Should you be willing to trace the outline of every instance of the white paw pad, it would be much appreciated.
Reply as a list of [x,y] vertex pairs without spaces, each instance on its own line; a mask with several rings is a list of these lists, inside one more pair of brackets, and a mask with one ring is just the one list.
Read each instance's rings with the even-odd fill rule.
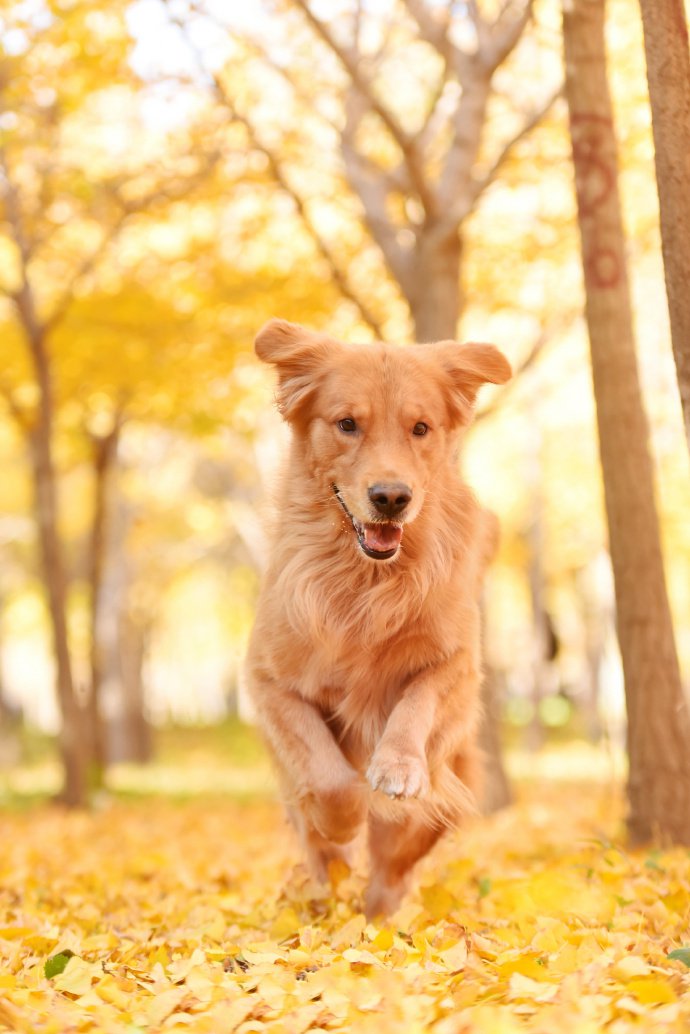
[[424,760],[414,756],[379,756],[375,753],[367,772],[367,779],[372,788],[381,792],[394,799],[405,799],[425,796],[429,789],[429,774]]

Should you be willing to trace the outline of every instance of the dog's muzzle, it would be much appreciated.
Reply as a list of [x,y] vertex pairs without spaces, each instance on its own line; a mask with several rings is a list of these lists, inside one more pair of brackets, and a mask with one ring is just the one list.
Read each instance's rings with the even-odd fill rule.
[[[388,560],[393,558],[399,550],[403,533],[403,525],[401,521],[381,519],[373,522],[365,523],[361,522],[350,512],[338,487],[334,484],[333,491],[355,532],[360,547],[367,556],[375,560]],[[398,512],[405,508],[398,506]]]

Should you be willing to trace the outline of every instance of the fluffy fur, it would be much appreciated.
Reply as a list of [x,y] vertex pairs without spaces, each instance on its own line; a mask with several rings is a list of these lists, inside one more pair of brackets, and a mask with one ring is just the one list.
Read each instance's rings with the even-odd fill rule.
[[279,489],[275,535],[249,652],[249,682],[259,719],[275,759],[290,815],[301,836],[313,874],[324,880],[331,859],[346,858],[361,827],[368,824],[371,876],[365,909],[370,916],[395,910],[408,884],[410,871],[444,831],[473,809],[479,773],[476,739],[479,716],[480,648],[478,604],[482,574],[495,549],[497,530],[494,517],[480,507],[458,473],[458,449],[481,383],[507,381],[511,368],[495,346],[449,342],[403,347],[388,344],[348,345],[281,320],[271,320],[257,336],[256,354],[278,370],[278,406],[292,429],[291,450]]

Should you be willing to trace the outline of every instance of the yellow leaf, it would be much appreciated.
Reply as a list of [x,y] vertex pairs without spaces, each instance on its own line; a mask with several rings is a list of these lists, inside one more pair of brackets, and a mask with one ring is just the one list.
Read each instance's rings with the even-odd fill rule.
[[265,963],[274,963],[279,960],[285,960],[285,953],[278,949],[277,945],[270,945],[262,944],[261,946],[257,945],[253,948],[245,947],[242,951],[242,955],[246,961],[252,965],[257,965]]
[[102,972],[102,968],[94,965],[75,955],[70,958],[63,972],[53,979],[53,985],[57,989],[74,995],[78,997],[84,995],[91,990],[92,978]]
[[267,974],[258,982],[256,990],[258,994],[271,1008],[281,1010],[285,1008],[287,998],[289,997],[289,993],[288,989],[292,981],[291,974],[285,974],[286,980],[282,981],[274,974]]
[[46,936],[34,933],[24,938],[24,944],[32,950],[35,954],[42,955],[51,955],[58,942],[57,936]]
[[542,921],[544,925],[542,929],[538,930],[532,939],[532,947],[536,950],[548,954],[559,951],[568,935],[569,929],[565,923],[557,919],[552,919],[548,917],[544,917]]
[[566,943],[555,956],[551,956],[549,960],[549,967],[560,974],[572,974],[578,967],[578,960],[577,949],[572,943]]
[[467,960],[468,950],[465,940],[461,940],[454,946],[443,950],[438,953],[438,957],[450,972],[458,972],[464,969]]
[[528,977],[536,981],[550,980],[547,967],[540,961],[541,957],[538,953],[530,952],[515,952],[515,949],[501,954],[496,961],[499,973],[504,978],[513,974],[517,974]]
[[333,1013],[337,1020],[343,1019],[347,1016],[351,1004],[349,995],[337,989],[326,987],[322,994],[322,1001],[329,1011]]
[[687,911],[688,905],[688,891],[685,889],[679,889],[665,896],[661,899],[667,909],[683,916]]
[[441,884],[435,884],[421,888],[421,897],[425,909],[434,920],[439,920],[447,917],[456,905],[456,902],[448,890]]
[[333,890],[337,891],[340,884],[351,875],[351,869],[343,859],[339,858],[334,858],[328,864],[328,879]]
[[509,997],[515,999],[535,999],[541,1001],[547,1001],[555,997],[558,991],[557,985],[553,984],[546,986],[542,983],[520,973],[515,972],[511,975],[509,983]]
[[170,963],[170,956],[167,948],[163,945],[159,945],[149,956],[149,964],[152,968],[157,962],[165,969]]
[[631,980],[628,984],[628,991],[632,994],[643,1004],[665,1004],[677,1001],[677,996],[670,982],[662,977],[654,976],[650,977],[642,977]]
[[27,1032],[27,1034],[31,1034],[30,1020],[27,1022],[20,1009],[12,1002],[8,999],[0,995],[0,1023],[10,1031]]
[[639,956],[629,955],[622,958],[615,962],[611,969],[611,974],[617,979],[621,981],[626,982],[636,977],[645,976],[650,973],[650,968],[646,961]]
[[293,908],[288,907],[281,910],[276,917],[271,928],[271,936],[280,941],[285,939],[293,935],[299,931],[301,924],[298,916]]
[[86,937],[82,943],[82,950],[85,952],[96,952],[105,951],[117,947],[118,943],[118,939],[115,934],[111,932],[97,934]]
[[257,1005],[254,996],[245,995],[230,1002],[224,1002],[216,1006],[210,1011],[210,1015],[213,1019],[212,1031],[234,1031],[244,1022]]
[[173,959],[167,967],[167,971],[170,978],[174,983],[182,983],[193,968],[206,962],[205,952],[198,948],[193,951],[191,956],[185,958]]
[[489,960],[496,960],[500,952],[500,946],[488,938],[479,934],[472,934],[472,946],[474,951],[482,958]]
[[105,1001],[123,1010],[126,1010],[131,1001],[130,995],[123,990],[119,985],[117,980],[110,975],[105,975],[102,979],[98,981],[95,988],[97,995]]
[[30,927],[22,926],[18,926],[14,927],[10,926],[0,927],[0,939],[5,940],[15,940],[22,939],[35,932]]
[[361,941],[363,932],[366,925],[366,920],[363,914],[357,914],[332,935],[330,943],[334,951],[339,951],[346,947],[351,947],[357,944]]
[[355,948],[348,948],[343,953],[343,958],[349,962],[354,963],[360,963],[370,965],[381,965],[380,960],[373,954],[369,951]]
[[219,913],[215,917],[201,927],[200,933],[205,937],[212,941],[219,942],[223,940],[226,929],[226,923],[223,917]]
[[148,1023],[154,1026],[160,1026],[174,1011],[187,994],[186,988],[175,987],[165,991],[161,992],[154,996],[149,1003],[146,1011]]
[[389,929],[385,928],[378,932],[371,942],[371,947],[376,951],[384,952],[390,949],[394,942],[393,932]]

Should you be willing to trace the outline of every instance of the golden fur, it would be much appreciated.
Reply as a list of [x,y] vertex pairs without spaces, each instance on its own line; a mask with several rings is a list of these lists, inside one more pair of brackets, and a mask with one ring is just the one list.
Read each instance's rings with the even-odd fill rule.
[[386,344],[348,345],[281,320],[271,320],[256,338],[257,355],[278,369],[278,406],[292,429],[291,453],[279,489],[276,531],[249,652],[249,681],[259,719],[275,758],[289,811],[301,836],[313,874],[324,879],[330,859],[345,857],[360,828],[367,822],[372,873],[365,906],[369,915],[393,911],[405,891],[411,869],[443,831],[472,809],[479,771],[476,739],[479,716],[480,648],[478,600],[483,572],[495,549],[497,521],[479,505],[457,472],[461,436],[470,420],[477,390],[483,382],[503,383],[511,374],[507,361],[493,346],[450,342],[402,347]]

